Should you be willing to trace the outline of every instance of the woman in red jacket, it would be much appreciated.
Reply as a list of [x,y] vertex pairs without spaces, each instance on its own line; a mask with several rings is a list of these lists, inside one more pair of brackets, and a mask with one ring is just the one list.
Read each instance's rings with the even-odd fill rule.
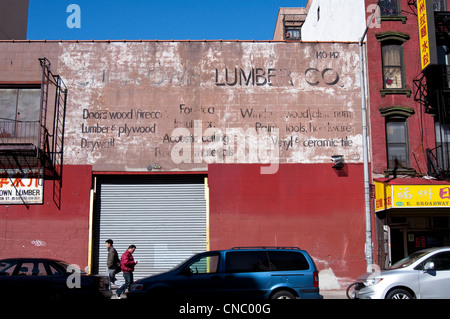
[[121,269],[122,270],[125,281],[125,282],[116,292],[118,298],[120,298],[120,296],[133,282],[133,274],[134,268],[137,263],[134,259],[132,255],[137,247],[134,245],[130,245],[126,251],[122,254],[120,263]]

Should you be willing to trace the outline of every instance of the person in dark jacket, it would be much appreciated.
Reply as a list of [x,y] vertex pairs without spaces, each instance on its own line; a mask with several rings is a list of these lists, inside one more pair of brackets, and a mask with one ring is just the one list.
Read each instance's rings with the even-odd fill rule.
[[120,266],[120,261],[116,250],[113,246],[113,239],[109,239],[105,241],[108,252],[107,263],[107,273],[110,279],[110,282],[118,287],[119,287],[123,284],[116,278],[116,274],[121,271]]
[[120,296],[133,282],[133,273],[135,266],[138,263],[134,259],[132,255],[137,247],[134,245],[130,245],[126,251],[122,254],[120,263],[121,269],[122,270],[125,281],[125,283],[116,291],[116,295],[120,298]]

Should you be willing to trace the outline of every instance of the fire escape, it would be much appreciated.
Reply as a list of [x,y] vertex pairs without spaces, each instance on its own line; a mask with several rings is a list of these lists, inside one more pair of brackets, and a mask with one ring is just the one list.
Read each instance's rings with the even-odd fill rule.
[[438,64],[428,66],[414,81],[414,98],[422,107],[425,112],[434,115],[435,119],[436,148],[426,150],[427,154],[427,167],[429,175],[441,179],[450,180],[450,12],[442,11],[435,11],[434,14],[438,60]]
[[[40,90],[40,115],[38,121],[0,120],[0,177],[9,179],[12,185],[16,188],[18,178],[38,179],[40,184],[49,179],[53,181],[53,200],[59,209],[61,204],[61,196],[63,161],[64,130],[67,89],[60,76],[53,74],[50,69],[50,61],[45,57],[39,59],[42,70],[42,74]],[[22,203],[28,207],[29,203],[21,197]],[[54,105],[50,100],[54,99]]]

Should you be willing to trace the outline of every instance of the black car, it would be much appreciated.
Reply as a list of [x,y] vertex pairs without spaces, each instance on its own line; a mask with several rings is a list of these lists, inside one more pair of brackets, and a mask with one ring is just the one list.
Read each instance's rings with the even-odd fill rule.
[[109,287],[109,279],[107,276],[93,275],[89,275],[73,265],[58,260],[37,258],[12,258],[0,260],[0,298],[11,299],[15,300],[29,298],[33,300],[70,300],[76,298],[84,298],[88,299],[97,298],[101,299],[110,298],[112,294]]

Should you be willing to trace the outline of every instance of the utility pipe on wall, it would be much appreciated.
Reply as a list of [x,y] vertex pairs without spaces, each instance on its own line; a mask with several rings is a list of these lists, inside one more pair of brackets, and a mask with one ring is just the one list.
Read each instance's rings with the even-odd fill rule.
[[365,255],[367,268],[367,272],[373,272],[373,252],[372,229],[371,217],[370,196],[370,184],[368,140],[367,127],[367,109],[365,83],[365,75],[364,52],[363,45],[368,29],[370,26],[376,13],[379,13],[379,1],[377,1],[376,8],[373,12],[368,24],[366,27],[362,36],[359,40],[360,70],[361,100],[361,109],[363,136],[363,158],[364,180],[365,211]]

